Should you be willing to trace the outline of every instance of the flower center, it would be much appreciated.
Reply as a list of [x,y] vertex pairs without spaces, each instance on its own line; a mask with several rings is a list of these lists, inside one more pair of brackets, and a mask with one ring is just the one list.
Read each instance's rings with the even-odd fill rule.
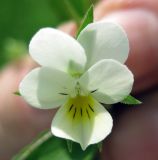
[[[74,97],[72,98],[77,97],[87,97],[91,94],[99,90],[97,89],[96,89],[89,91],[85,88],[82,86],[81,86],[79,82],[76,82],[76,83],[75,87],[69,90],[70,91],[66,90],[63,92],[59,92],[60,95],[66,96],[70,96],[71,98]],[[67,89],[65,86],[64,89],[66,88]]]
[[94,106],[94,99],[90,96],[85,96],[77,95],[76,97],[72,98],[69,99],[66,105],[67,107],[67,112],[69,117],[74,120],[82,120],[80,119],[85,120],[92,119],[94,116],[95,111]]

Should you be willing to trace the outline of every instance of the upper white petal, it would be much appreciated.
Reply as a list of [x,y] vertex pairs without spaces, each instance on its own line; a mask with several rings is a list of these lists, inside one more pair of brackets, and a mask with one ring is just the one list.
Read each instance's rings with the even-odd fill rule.
[[[74,113],[71,114],[69,111],[69,107],[66,105],[61,107],[57,112],[53,120],[51,129],[53,134],[58,137],[69,139],[76,142],[80,143],[81,146],[84,151],[86,149],[88,145],[97,143],[103,140],[111,131],[113,124],[112,117],[104,107],[96,101],[95,100],[93,107],[94,112],[93,112],[89,109],[88,108],[88,106],[84,106],[82,111],[82,115],[81,117],[80,110],[80,106],[76,106],[76,114],[75,118],[71,117]],[[86,108],[88,111],[89,117],[88,116],[86,112]],[[74,110],[71,111],[74,112]]]
[[134,80],[133,75],[129,69],[124,65],[114,60],[108,59],[107,60],[103,60],[98,62],[94,65],[81,77],[79,82],[81,86],[85,88],[89,91],[96,91],[91,94],[99,101],[99,102],[107,104],[111,104],[116,103],[122,101],[125,97],[129,95],[132,89],[133,84]]
[[53,69],[47,67],[43,67],[41,68],[37,68],[33,70],[24,77],[20,84],[19,90],[21,94],[27,102],[31,105],[35,107],[44,109],[53,108],[57,107],[61,105],[67,100],[68,96],[66,95],[62,95],[62,93],[72,94],[70,93],[73,91],[75,84],[76,83],[74,79],[67,74],[61,71]]
[[83,47],[74,39],[68,35],[63,32],[60,31],[52,28],[45,28],[40,30],[34,35],[34,36],[31,41],[29,46],[29,50],[30,54],[33,58],[35,60],[41,65],[55,68],[59,70],[61,70],[65,72],[75,73],[82,72],[85,66],[86,60],[86,56]]
[[77,40],[79,41],[84,48],[86,52],[87,56],[87,68],[94,64],[98,61],[102,59],[114,59],[123,63],[125,62],[128,56],[129,50],[129,44],[127,36],[122,27],[117,24],[111,22],[101,21],[102,22],[97,22],[90,24],[82,30]]

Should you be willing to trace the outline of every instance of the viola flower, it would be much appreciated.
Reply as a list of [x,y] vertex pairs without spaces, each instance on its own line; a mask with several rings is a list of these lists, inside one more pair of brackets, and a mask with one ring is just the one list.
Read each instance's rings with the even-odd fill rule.
[[43,109],[56,108],[61,106],[53,119],[51,128],[53,135],[80,143],[83,150],[85,150],[88,145],[97,143],[104,139],[111,131],[113,124],[112,118],[106,109],[102,104],[113,104],[122,101],[131,91],[133,83],[133,75],[129,69],[123,64],[128,57],[129,47],[128,39],[123,29],[119,25],[108,22],[98,22],[90,24],[82,30],[80,34],[76,40],[68,35],[58,30],[51,28],[45,28],[38,31],[32,39],[29,46],[29,52],[33,59],[42,66],[34,69],[29,73],[26,76],[22,81],[19,88],[20,93],[29,104],[37,108]]

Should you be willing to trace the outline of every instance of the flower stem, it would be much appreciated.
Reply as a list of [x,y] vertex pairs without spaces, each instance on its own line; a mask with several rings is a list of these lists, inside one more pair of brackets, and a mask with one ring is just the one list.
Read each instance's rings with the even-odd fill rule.
[[[18,157],[18,160],[26,160],[26,157],[27,159],[29,155],[37,148],[44,142],[50,138],[52,137],[52,135],[51,131],[49,131],[46,133],[37,140],[35,140],[35,142],[31,144],[27,147],[25,149],[23,153],[19,155],[21,156]],[[14,160],[14,158],[12,159]]]

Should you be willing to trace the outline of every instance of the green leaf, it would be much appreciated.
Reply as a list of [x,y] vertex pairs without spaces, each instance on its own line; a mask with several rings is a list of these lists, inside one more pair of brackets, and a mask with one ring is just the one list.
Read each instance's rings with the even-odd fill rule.
[[102,140],[101,142],[100,142],[96,145],[98,145],[99,152],[102,152],[103,144]]
[[143,103],[132,96],[130,95],[126,97],[121,103],[131,105],[135,105]]
[[92,23],[94,18],[93,15],[93,5],[90,6],[92,7],[90,7],[85,15],[85,16],[78,31],[77,34],[77,36],[75,37],[79,37],[78,36],[83,29],[90,23]]
[[72,152],[72,148],[73,142],[69,140],[66,140],[67,142],[68,151],[71,153]]
[[17,91],[13,93],[16,94],[14,95],[21,96],[20,92],[18,91]]
[[26,53],[27,53],[27,47],[25,42],[18,40],[17,40],[13,38],[7,38],[4,42],[3,51],[5,54],[5,59],[8,61],[18,60],[20,58]]
[[13,158],[12,160],[52,160],[94,160],[94,158],[98,152],[98,150],[97,145],[91,145],[86,151],[82,151],[80,145],[74,142],[73,145],[73,149],[71,153],[69,152],[67,148],[67,144],[65,140],[63,139],[58,138],[52,135],[53,134],[49,131],[45,132],[47,133],[42,134],[42,136],[38,137],[35,141],[26,147],[18,154],[14,157]]

